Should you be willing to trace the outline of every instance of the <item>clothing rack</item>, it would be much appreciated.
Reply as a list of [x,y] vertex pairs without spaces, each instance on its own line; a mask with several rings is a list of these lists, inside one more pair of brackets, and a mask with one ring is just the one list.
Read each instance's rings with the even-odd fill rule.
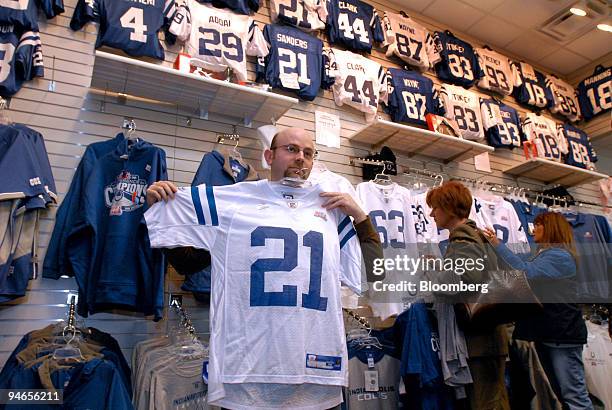
[[360,164],[365,165],[380,166],[384,167],[387,163],[391,164],[392,162],[393,161],[388,161],[372,160],[364,158],[358,157],[353,157],[355,158],[350,158],[349,161],[350,165],[356,165]]
[[184,326],[190,335],[195,338],[196,336],[196,331],[194,327],[190,316],[186,311],[180,302],[175,298],[169,305],[174,308],[178,316],[179,316],[181,325]]
[[368,320],[365,318],[361,316],[352,310],[347,308],[342,308],[343,312],[345,312],[348,316],[354,320],[360,325],[366,329],[366,330],[371,331],[372,327]]
[[444,176],[440,173],[433,172],[428,170],[408,167],[403,167],[403,175],[409,176],[413,176],[415,174],[439,181],[440,186],[444,181]]

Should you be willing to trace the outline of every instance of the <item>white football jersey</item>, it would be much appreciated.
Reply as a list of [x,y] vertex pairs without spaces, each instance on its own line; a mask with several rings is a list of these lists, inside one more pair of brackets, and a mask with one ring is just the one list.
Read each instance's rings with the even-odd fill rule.
[[472,140],[480,140],[484,139],[484,129],[482,121],[480,104],[478,95],[461,87],[448,84],[442,84],[440,91],[440,95],[445,111],[445,117],[455,120],[461,132],[462,138]]
[[566,117],[571,121],[577,121],[580,116],[580,110],[576,92],[572,86],[554,76],[548,75],[546,78],[546,84],[552,93],[553,103],[552,107],[550,108],[551,112],[560,114]]
[[555,121],[535,113],[527,113],[522,125],[523,132],[528,141],[534,142],[537,148],[538,156],[559,162],[562,160],[562,154],[567,154],[568,150],[566,139],[560,131]]
[[430,215],[432,210],[431,209],[426,202],[427,191],[426,192],[411,196],[411,207],[415,229],[417,243],[436,243],[439,241],[438,236],[438,230],[434,219]]
[[378,110],[379,101],[387,102],[387,72],[385,68],[376,62],[360,55],[347,51],[326,48],[323,52],[327,54],[329,61],[329,68],[328,77],[336,79],[332,87],[335,101],[338,106],[346,104],[364,112],[368,122],[373,120]]
[[612,407],[612,389],[610,389],[610,381],[612,378],[612,340],[608,334],[607,330],[607,326],[598,325],[586,320],[586,324],[588,332],[587,341],[582,354],[582,358],[584,363],[585,379],[587,385],[588,391],[603,402],[606,409]]
[[314,31],[324,29],[327,16],[326,2],[323,0],[270,0],[270,6],[271,20],[275,23],[285,23],[299,28],[305,31]]
[[[357,184],[357,194],[363,204],[365,212],[369,214],[371,220],[379,234],[385,258],[393,259],[397,256],[407,255],[415,260],[418,258],[417,241],[411,205],[411,195],[409,190],[395,183],[388,185],[379,185],[371,181]],[[387,292],[383,294],[377,293],[375,297],[370,294],[370,305],[374,314],[384,319],[404,311],[404,304],[398,292]],[[399,270],[386,271],[385,283],[399,283],[402,275]]]
[[513,251],[520,252],[524,252],[528,247],[528,240],[516,211],[512,204],[500,196],[491,195],[487,198],[474,196],[472,213],[470,217],[476,222],[478,228],[483,229],[489,227],[494,229],[499,240],[510,247]]
[[170,32],[176,35],[181,40],[186,42],[186,51],[192,57],[221,68],[230,66],[239,81],[247,81],[247,55],[254,56],[264,56],[268,54],[268,47],[261,31],[250,16],[235,13],[225,9],[217,8],[207,4],[202,4],[194,0],[186,0],[185,4],[179,8],[170,27]]
[[478,82],[478,86],[482,88],[500,93],[504,95],[510,95],[516,82],[520,81],[518,78],[519,74],[516,68],[507,57],[492,50],[483,48],[476,48],[475,50],[478,57],[480,67],[483,75]]
[[232,408],[312,408],[316,404],[326,408],[341,403],[341,386],[347,385],[347,354],[340,294],[341,281],[357,293],[361,288],[361,250],[350,218],[337,210],[327,211],[321,206],[324,201],[317,186],[307,189],[293,188],[264,180],[219,187],[201,186],[180,188],[174,200],[156,203],[145,214],[152,248],[189,246],[209,250],[212,256],[210,326],[209,404]]
[[426,69],[431,66],[429,55],[433,54],[434,46],[433,39],[429,32],[421,25],[417,23],[409,17],[405,17],[400,14],[385,11],[383,22],[383,28],[385,39],[383,46],[387,47],[386,54],[387,58],[394,54],[404,61],[411,65]]

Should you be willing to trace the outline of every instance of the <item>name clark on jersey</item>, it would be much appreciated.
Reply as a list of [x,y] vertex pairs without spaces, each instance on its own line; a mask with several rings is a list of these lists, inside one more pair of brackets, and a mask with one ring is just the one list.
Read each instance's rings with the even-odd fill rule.
[[590,85],[605,78],[606,78],[611,75],[611,69],[607,69],[607,70],[593,77],[589,78],[584,81],[585,83],[585,85]]
[[304,49],[308,49],[308,42],[303,40],[292,37],[281,33],[277,33],[277,41],[280,42],[299,47]]
[[399,26],[400,30],[405,31],[407,31],[414,35],[416,35],[416,33],[414,29],[410,27],[403,24],[399,24]]
[[354,13],[358,13],[357,7],[354,5],[341,1],[339,3],[339,8],[342,9],[348,10]]
[[351,70],[361,71],[361,72],[365,74],[366,71],[364,67],[359,64],[347,63],[347,68]]
[[210,16],[209,21],[209,23],[213,23],[223,27],[230,27],[231,25],[231,20],[227,19],[222,19],[216,16]]

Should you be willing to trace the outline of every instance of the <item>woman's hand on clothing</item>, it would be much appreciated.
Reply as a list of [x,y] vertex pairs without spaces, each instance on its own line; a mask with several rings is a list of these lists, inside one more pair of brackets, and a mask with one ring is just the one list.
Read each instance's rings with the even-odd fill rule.
[[500,244],[500,242],[494,229],[488,227],[483,230],[483,233],[488,240],[492,245],[496,247]]

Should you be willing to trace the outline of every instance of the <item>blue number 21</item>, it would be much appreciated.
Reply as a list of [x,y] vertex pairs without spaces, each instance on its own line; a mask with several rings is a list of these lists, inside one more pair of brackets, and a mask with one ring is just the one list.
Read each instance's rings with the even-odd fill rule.
[[[291,228],[284,228],[260,226],[251,233],[251,246],[266,246],[266,239],[281,239],[284,243],[284,258],[264,258],[256,260],[251,266],[250,306],[297,306],[297,286],[291,285],[283,285],[283,290],[279,292],[265,292],[265,272],[289,272],[298,266],[298,235]],[[321,297],[321,283],[323,252],[323,236],[320,232],[310,231],[303,236],[303,246],[310,248],[310,268],[309,289],[307,294],[302,294],[302,308],[326,311],[327,305],[327,297]]]

